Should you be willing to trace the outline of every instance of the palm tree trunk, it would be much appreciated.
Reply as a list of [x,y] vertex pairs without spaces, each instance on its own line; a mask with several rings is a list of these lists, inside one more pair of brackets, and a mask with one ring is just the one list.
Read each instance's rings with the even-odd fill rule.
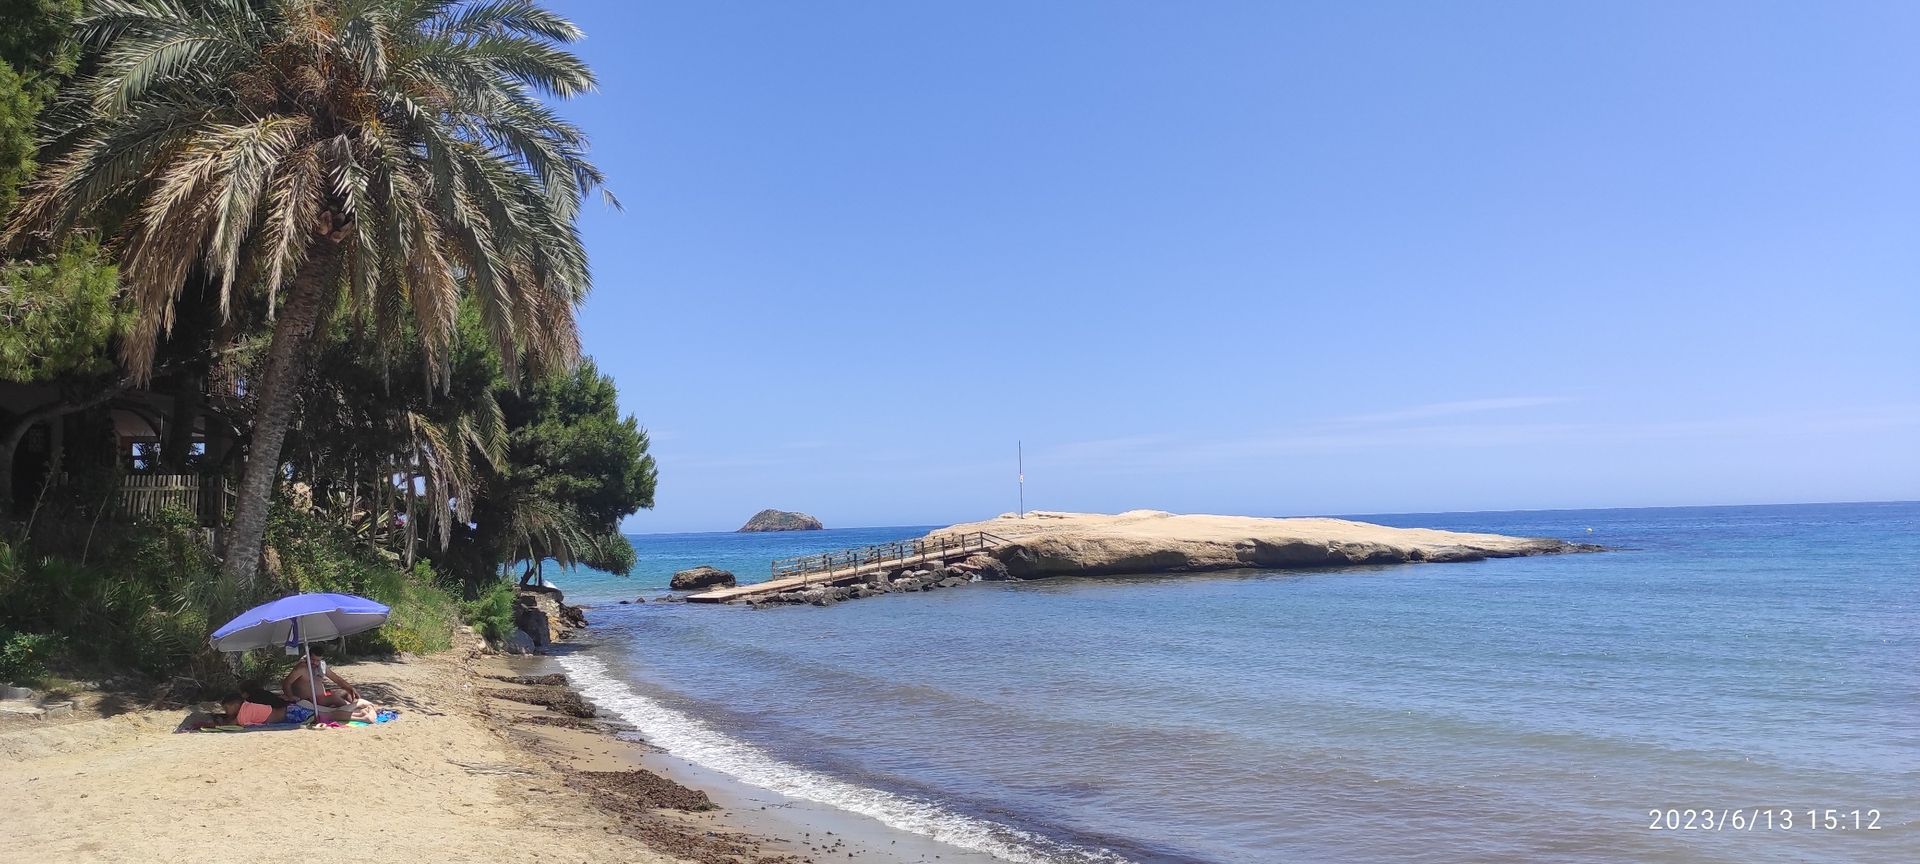
[[279,310],[258,392],[259,396],[235,508],[223,555],[223,573],[237,584],[252,586],[257,576],[274,486],[281,473],[281,449],[292,418],[309,342],[333,294],[343,260],[340,245],[323,239],[315,243],[312,256],[294,279],[285,305]]

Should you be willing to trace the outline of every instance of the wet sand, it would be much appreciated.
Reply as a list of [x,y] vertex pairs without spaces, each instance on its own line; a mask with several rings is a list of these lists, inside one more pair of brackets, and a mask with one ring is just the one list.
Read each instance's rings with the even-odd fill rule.
[[[518,702],[491,699],[491,707],[521,746],[546,758],[561,770],[576,772],[609,772],[646,771],[705,794],[717,808],[707,812],[655,811],[654,817],[679,825],[755,837],[762,856],[791,856],[799,860],[880,864],[894,862],[954,864],[990,864],[1001,859],[935,841],[922,835],[894,829],[868,817],[751,786],[678,758],[601,719],[585,724],[549,720],[550,711]],[[512,675],[544,675],[559,671],[558,666],[545,658],[513,658],[485,662],[482,671]]]

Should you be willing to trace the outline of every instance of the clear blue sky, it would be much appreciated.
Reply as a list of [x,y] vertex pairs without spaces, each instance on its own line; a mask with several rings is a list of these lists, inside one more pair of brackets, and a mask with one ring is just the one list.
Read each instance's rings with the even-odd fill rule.
[[1015,440],[1024,440],[1029,508],[1297,514],[1920,498],[1920,3],[1614,3],[719,2],[556,2],[589,33],[582,47],[602,90],[570,105],[626,208],[585,217],[597,288],[583,315],[586,349],[618,380],[624,406],[652,431],[661,474],[657,508],[628,520],[629,531],[730,530],[762,506],[808,511],[832,526],[943,523],[1013,510]]

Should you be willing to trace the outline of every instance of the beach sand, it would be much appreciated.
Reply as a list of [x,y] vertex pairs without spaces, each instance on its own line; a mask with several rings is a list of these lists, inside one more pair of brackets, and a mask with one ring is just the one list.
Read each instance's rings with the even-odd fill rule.
[[466,671],[449,659],[430,658],[405,662],[342,665],[369,698],[401,709],[401,719],[375,728],[174,734],[185,711],[136,711],[108,718],[0,733],[0,800],[8,801],[0,847],[31,851],[26,860],[53,862],[298,859],[311,849],[328,858],[405,861],[629,861],[641,864],[674,860],[614,831],[615,822],[593,807],[568,805],[574,794],[544,761],[509,745],[484,719]]
[[[478,676],[548,672],[540,660],[470,659],[458,651],[432,657],[340,665],[368,698],[402,711],[398,721],[368,728],[175,734],[185,710],[138,710],[105,718],[53,724],[9,722],[0,732],[0,846],[38,864],[301,858],[314,849],[327,858],[403,861],[624,862],[860,862],[985,860],[858,817],[726,782],[591,721],[577,721],[543,708],[481,694],[517,686]],[[695,794],[666,778],[705,788],[720,809],[697,813],[655,807],[656,800],[687,804]]]

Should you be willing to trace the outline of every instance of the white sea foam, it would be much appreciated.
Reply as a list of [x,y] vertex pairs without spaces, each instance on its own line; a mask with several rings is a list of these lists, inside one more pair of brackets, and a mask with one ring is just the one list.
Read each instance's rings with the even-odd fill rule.
[[679,757],[751,785],[871,817],[893,828],[920,834],[950,845],[979,852],[1020,864],[1124,864],[1128,860],[1110,851],[1057,842],[1007,825],[959,814],[930,801],[854,784],[780,761],[755,745],[736,740],[695,717],[681,713],[639,693],[613,676],[603,661],[590,656],[575,654],[559,658],[573,685],[585,698],[636,728],[647,741]]

